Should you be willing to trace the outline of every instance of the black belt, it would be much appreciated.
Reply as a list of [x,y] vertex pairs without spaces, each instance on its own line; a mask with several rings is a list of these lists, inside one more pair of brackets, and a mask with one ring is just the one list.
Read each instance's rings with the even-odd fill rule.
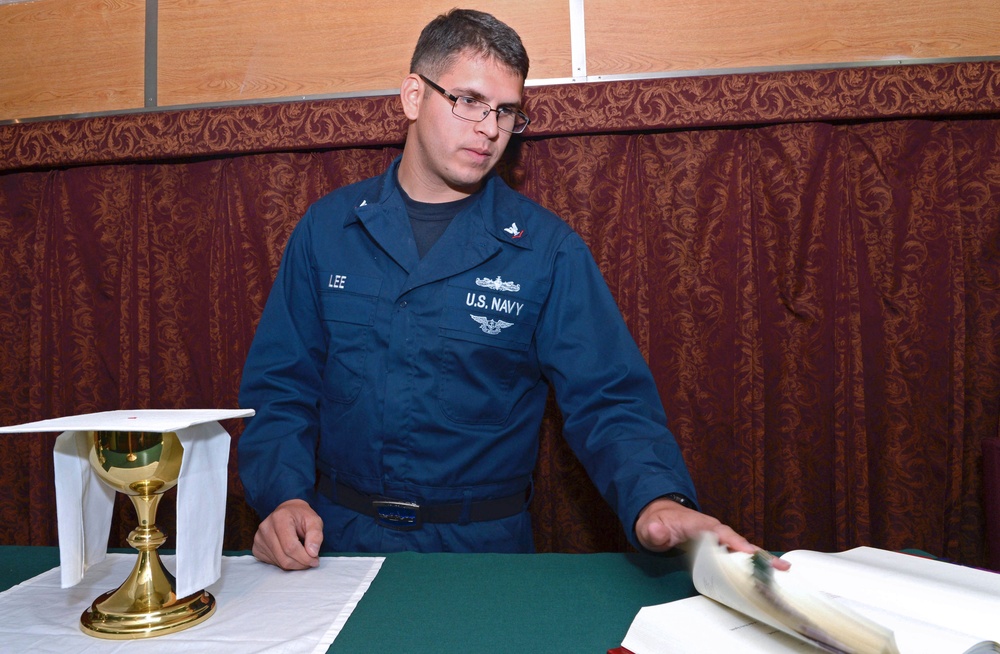
[[524,510],[528,497],[528,489],[505,497],[476,501],[426,505],[411,501],[364,494],[351,487],[341,483],[335,483],[327,476],[321,474],[317,490],[334,503],[375,519],[382,526],[398,530],[416,530],[424,523],[459,523],[497,520],[515,515]]

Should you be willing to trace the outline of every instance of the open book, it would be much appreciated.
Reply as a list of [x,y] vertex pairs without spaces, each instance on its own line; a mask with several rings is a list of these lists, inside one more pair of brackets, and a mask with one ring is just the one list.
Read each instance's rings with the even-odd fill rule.
[[863,547],[835,554],[799,550],[781,556],[792,564],[789,571],[779,571],[749,554],[729,551],[708,534],[696,546],[692,574],[700,596],[640,609],[621,646],[634,654],[682,652],[686,654],[843,652],[853,654],[969,654],[1000,651],[1000,575],[916,556]]

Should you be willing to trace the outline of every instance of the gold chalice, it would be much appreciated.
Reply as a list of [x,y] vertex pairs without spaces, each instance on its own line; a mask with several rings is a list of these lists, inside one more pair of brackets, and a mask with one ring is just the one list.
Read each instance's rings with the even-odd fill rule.
[[199,623],[211,616],[217,606],[214,597],[204,589],[181,599],[176,596],[174,576],[162,566],[157,550],[166,540],[166,536],[155,524],[157,506],[163,494],[177,484],[184,449],[175,433],[93,431],[89,461],[101,480],[117,491],[126,494],[134,505],[138,518],[138,527],[129,534],[127,542],[138,551],[138,559],[130,575],[119,588],[99,596],[81,616],[81,628],[86,634],[107,639],[139,639],[177,632]]

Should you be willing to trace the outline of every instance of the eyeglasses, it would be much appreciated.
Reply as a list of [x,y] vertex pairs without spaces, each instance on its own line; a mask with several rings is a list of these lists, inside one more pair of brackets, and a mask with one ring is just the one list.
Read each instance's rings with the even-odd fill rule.
[[480,122],[486,119],[491,112],[496,113],[498,129],[513,134],[521,134],[530,122],[527,115],[521,111],[508,107],[502,107],[495,109],[485,102],[469,96],[456,96],[448,92],[443,88],[423,75],[418,73],[420,78],[432,88],[454,103],[452,113],[459,118],[472,122]]

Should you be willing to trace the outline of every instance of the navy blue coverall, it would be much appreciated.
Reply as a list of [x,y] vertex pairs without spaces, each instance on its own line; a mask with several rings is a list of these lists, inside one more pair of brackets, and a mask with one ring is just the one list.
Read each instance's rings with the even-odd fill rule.
[[262,316],[243,373],[239,405],[256,410],[239,441],[239,468],[249,503],[264,518],[286,499],[306,499],[324,520],[324,551],[380,551],[531,552],[533,547],[528,507],[512,517],[464,524],[428,524],[403,532],[336,504],[316,490],[317,474],[361,492],[424,504],[470,502],[514,494],[529,488],[538,450],[538,434],[550,384],[564,418],[564,436],[635,545],[634,523],[645,504],[670,492],[696,497],[676,440],[670,432],[653,379],[585,242],[558,217],[510,188],[495,174],[488,175],[477,201],[460,213],[426,256],[420,260],[392,168],[383,175],[336,190],[311,206],[292,234]]

